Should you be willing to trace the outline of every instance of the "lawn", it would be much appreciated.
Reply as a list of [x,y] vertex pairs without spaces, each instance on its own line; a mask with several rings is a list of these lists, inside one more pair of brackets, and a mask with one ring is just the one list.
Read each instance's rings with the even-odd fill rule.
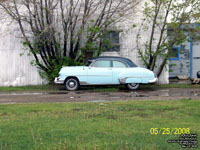
[[4,92],[19,91],[55,91],[59,90],[60,87],[56,85],[37,85],[33,86],[35,85],[32,85],[28,86],[20,86],[12,87],[14,86],[6,87],[0,87],[0,92]]
[[[0,92],[8,92],[21,91],[25,92],[26,91],[32,91],[36,92],[47,91],[65,91],[65,89],[63,85],[37,85],[35,86],[29,86],[7,87],[0,87]],[[123,84],[119,86],[81,86],[80,90],[85,91],[102,92],[115,92],[124,91],[128,91]],[[156,85],[141,85],[140,89],[145,90],[153,89],[168,88],[200,88],[200,84],[194,84],[196,85],[188,84],[174,84],[158,85],[154,84]]]
[[[199,134],[200,136],[200,101],[191,100],[187,100],[175,101],[137,101],[117,102],[95,103],[62,103],[58,104],[54,103],[44,104],[26,104],[4,105],[0,105],[0,150],[8,149],[9,150],[35,150],[39,149],[44,150],[93,150],[152,150],[168,149],[170,150],[181,149],[180,145],[176,143],[167,143],[167,140],[174,140],[180,138],[171,129],[180,128],[190,128],[190,133]],[[159,128],[157,129],[168,128],[173,132],[169,135],[168,135],[162,131],[156,135],[152,135],[149,130],[152,128]]]

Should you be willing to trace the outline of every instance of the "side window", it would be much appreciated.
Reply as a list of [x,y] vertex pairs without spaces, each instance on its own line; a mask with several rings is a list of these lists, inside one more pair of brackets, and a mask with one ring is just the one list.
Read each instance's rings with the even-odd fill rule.
[[101,62],[100,60],[95,62],[94,61],[93,67],[111,67],[110,62],[111,61],[106,60],[102,60]]
[[119,61],[113,61],[113,68],[127,68],[127,65]]
[[180,54],[180,48],[179,47],[175,47],[171,49],[170,52],[170,56],[169,60],[179,60],[179,54],[180,56],[179,52]]

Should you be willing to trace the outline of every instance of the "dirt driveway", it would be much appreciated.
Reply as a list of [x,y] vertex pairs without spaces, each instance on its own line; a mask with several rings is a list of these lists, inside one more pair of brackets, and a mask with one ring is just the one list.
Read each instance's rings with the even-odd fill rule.
[[130,92],[131,91],[111,92],[95,92],[85,91],[69,92],[65,91],[55,92],[18,92],[0,93],[0,104],[6,104],[25,103],[36,103],[57,102],[98,102],[113,101],[117,101],[138,100],[171,100],[192,99],[196,99],[200,100],[200,89],[196,89],[176,88],[170,88],[168,89],[146,90],[141,90]]

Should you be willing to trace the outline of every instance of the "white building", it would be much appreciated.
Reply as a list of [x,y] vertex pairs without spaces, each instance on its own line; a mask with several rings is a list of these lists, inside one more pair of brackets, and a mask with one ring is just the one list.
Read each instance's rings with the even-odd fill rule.
[[[3,19],[1,15],[0,26],[0,86],[12,86],[35,85],[45,84],[45,81],[41,79],[36,68],[29,63],[34,58],[28,55],[28,51],[24,49],[22,42],[20,38],[20,31],[18,25],[12,22],[10,18],[4,18]],[[129,29],[134,24],[140,25],[141,21],[142,14],[141,11],[141,4],[136,11],[136,13],[132,16],[127,17],[126,20],[122,22],[117,25],[117,29],[120,29],[122,32],[119,33],[119,45],[120,43],[119,49],[114,51],[106,52],[102,55],[116,56],[120,56],[125,57],[130,59],[134,62],[139,66],[143,66],[142,62],[138,57],[138,52],[136,48],[136,35],[138,28]],[[168,70],[164,70],[160,78],[159,82],[163,84],[168,84]],[[144,38],[148,36],[144,35]],[[24,53],[24,55],[20,54]]]

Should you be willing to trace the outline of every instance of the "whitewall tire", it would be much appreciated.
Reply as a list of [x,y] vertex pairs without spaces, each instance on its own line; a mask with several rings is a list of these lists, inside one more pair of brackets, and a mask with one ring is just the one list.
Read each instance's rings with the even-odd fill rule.
[[130,84],[126,84],[126,87],[130,90],[135,90],[139,89],[140,85],[139,83],[128,83]]
[[79,83],[77,79],[75,78],[70,78],[66,80],[65,85],[66,90],[72,91],[76,91],[79,87]]

